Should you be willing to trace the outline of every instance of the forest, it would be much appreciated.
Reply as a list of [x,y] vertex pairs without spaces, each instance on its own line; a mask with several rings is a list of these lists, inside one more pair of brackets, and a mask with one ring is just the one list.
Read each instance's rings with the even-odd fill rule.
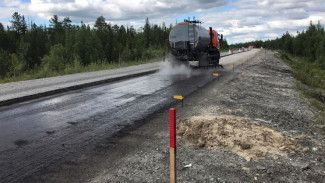
[[74,24],[68,16],[61,21],[56,14],[49,21],[49,26],[43,25],[37,25],[32,22],[26,22],[24,15],[15,12],[12,16],[11,25],[6,27],[0,22],[0,80],[4,78],[13,78],[20,77],[18,80],[38,78],[77,72],[84,72],[83,68],[94,65],[98,67],[110,65],[111,64],[142,61],[147,61],[159,57],[161,59],[166,48],[168,35],[172,25],[168,27],[163,23],[161,25],[151,24],[147,18],[144,26],[137,30],[133,27],[128,27],[108,24],[103,16],[98,17],[92,28],[82,22],[79,24]]
[[250,42],[242,43],[231,45],[231,47],[246,47],[250,45],[253,45],[258,48],[263,47],[267,49],[280,50],[298,57],[303,58],[308,62],[318,65],[320,69],[325,69],[325,33],[324,28],[319,21],[315,26],[311,21],[309,27],[301,32],[297,31],[295,36],[292,35],[287,32],[283,34],[281,38],[277,38],[273,40],[269,40],[263,41],[259,40]]

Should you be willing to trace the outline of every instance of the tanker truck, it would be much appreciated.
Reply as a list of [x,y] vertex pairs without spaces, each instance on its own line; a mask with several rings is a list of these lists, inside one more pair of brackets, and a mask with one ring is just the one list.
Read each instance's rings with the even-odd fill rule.
[[[191,21],[189,20],[184,20],[184,22],[179,23],[174,26],[171,30],[169,36],[169,44],[170,44],[172,60],[178,62],[184,63],[189,65],[193,67],[219,67],[223,68],[223,66],[219,64],[220,55],[218,33],[210,27],[208,30],[201,26],[202,21],[196,20]],[[220,39],[221,41],[223,37],[221,33]]]

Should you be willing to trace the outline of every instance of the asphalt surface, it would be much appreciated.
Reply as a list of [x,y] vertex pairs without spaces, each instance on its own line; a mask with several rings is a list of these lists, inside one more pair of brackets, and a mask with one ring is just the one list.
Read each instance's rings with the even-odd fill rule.
[[[215,79],[212,73],[217,72],[222,75],[223,71],[219,69],[199,70],[192,70],[185,67],[171,68],[167,63],[160,72],[153,74],[98,86],[41,99],[0,108],[0,182],[24,182],[24,178],[36,172],[42,171],[45,168],[65,163],[69,164],[68,160],[86,152],[97,145],[103,139],[108,138],[117,134],[121,131],[141,123],[143,119],[156,112],[167,107],[176,101],[171,97],[174,95],[182,95],[186,96]],[[232,61],[225,61],[226,65]],[[242,54],[254,54],[246,52]],[[229,57],[229,60],[234,60]]]

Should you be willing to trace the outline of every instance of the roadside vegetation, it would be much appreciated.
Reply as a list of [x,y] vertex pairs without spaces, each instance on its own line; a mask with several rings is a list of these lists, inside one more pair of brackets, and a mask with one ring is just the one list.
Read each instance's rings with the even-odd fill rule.
[[114,68],[119,67],[150,62],[157,61],[159,57],[161,59],[166,51],[167,39],[171,26],[167,27],[163,22],[161,25],[154,24],[150,24],[147,17],[145,25],[137,30],[133,27],[128,27],[109,24],[102,16],[98,17],[92,28],[82,22],[79,24],[73,24],[69,17],[59,20],[58,16],[54,15],[49,22],[49,28],[45,25],[37,25],[32,22],[26,22],[24,16],[16,12],[12,16],[11,24],[5,28],[0,22],[0,83],[22,80],[54,76],[79,72],[83,72]]
[[[143,27],[136,29],[132,26],[128,27],[121,25],[113,25],[107,22],[103,16],[98,17],[93,27],[82,22],[79,24],[74,24],[69,17],[65,17],[62,21],[56,14],[49,20],[49,26],[43,25],[37,25],[33,22],[26,22],[24,15],[15,12],[12,16],[11,24],[6,27],[0,22],[0,83],[48,77],[81,72],[85,72],[126,66],[151,62],[161,60],[168,51],[168,38],[172,25],[166,26],[164,22],[160,25],[156,24],[150,24],[148,17]],[[220,45],[222,50],[228,50],[228,45],[225,39]]]
[[316,120],[321,124],[325,124],[325,54],[325,34],[324,27],[318,22],[317,26],[311,22],[309,26],[306,30],[301,32],[297,32],[296,36],[291,35],[287,32],[280,38],[273,40],[261,41],[257,41],[232,45],[233,46],[243,46],[254,45],[258,48],[262,46],[269,49],[280,50],[279,53],[280,58],[289,65],[292,69],[292,74],[297,80],[297,87],[300,91],[302,96],[307,99],[324,114]]
[[313,104],[317,108],[322,112],[322,115],[318,117],[317,122],[324,125],[325,123],[325,69],[322,69],[318,62],[311,62],[306,58],[299,57],[285,52],[280,52],[280,58],[292,68],[292,74],[297,80],[296,86],[300,91],[301,97],[305,98]]
[[319,116],[317,120],[318,123],[324,125],[325,123],[325,35],[324,26],[323,28],[319,22],[317,25],[310,24],[306,31],[301,32],[297,32],[297,36],[292,36],[287,33],[282,36],[282,38],[274,41],[270,41],[265,43],[266,47],[273,49],[277,48],[282,50],[284,50],[280,52],[280,58],[288,64],[292,69],[292,74],[297,80],[297,88],[301,91],[301,96],[307,99],[317,108],[323,113]]

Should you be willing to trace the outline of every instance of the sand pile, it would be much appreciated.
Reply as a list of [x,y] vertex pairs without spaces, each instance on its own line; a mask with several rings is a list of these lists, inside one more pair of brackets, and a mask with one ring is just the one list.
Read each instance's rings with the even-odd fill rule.
[[285,155],[290,152],[304,149],[297,145],[293,139],[288,137],[285,137],[280,133],[272,129],[259,125],[258,123],[252,122],[248,119],[225,115],[222,116],[198,116],[187,119],[180,120],[178,127],[178,135],[186,141],[188,145],[199,147],[203,147],[214,150],[229,150],[235,153],[249,161],[264,158],[267,153],[275,155]]

